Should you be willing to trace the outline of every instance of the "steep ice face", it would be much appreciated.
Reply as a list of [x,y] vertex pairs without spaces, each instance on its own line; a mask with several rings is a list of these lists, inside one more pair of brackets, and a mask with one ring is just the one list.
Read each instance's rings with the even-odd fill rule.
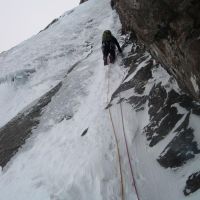
[[[32,128],[32,135],[2,171],[0,176],[0,189],[1,197],[8,200],[29,199],[37,200],[62,199],[120,199],[120,191],[117,161],[114,142],[108,114],[105,110],[107,104],[106,99],[107,90],[105,69],[103,66],[101,48],[101,34],[106,29],[111,29],[119,37],[120,24],[116,13],[110,9],[109,0],[92,0],[86,4],[82,4],[72,11],[65,14],[47,29],[16,47],[0,55],[1,76],[0,95],[4,97],[1,101],[1,124],[3,133],[2,138],[6,139],[5,125],[11,118],[15,117],[14,122],[15,127],[19,116],[32,116],[33,107],[38,105],[37,101],[41,96],[61,82],[62,86],[51,99],[50,103],[42,110],[37,118],[37,125]],[[124,72],[117,68],[113,81],[113,87],[111,91],[115,89],[122,78]],[[81,136],[85,129],[89,129],[85,135]],[[10,130],[8,124],[6,130]],[[8,152],[12,144],[9,145]]]
[[[119,35],[121,27],[118,16],[111,10],[109,0],[91,0],[73,10],[67,12],[40,33],[7,52],[0,54],[0,64],[2,71],[0,78],[0,127],[0,163],[5,168],[0,171],[0,190],[1,198],[7,200],[116,200],[121,199],[121,188],[123,184],[124,199],[137,199],[136,188],[141,200],[174,200],[185,199],[184,193],[189,200],[199,200],[199,187],[196,183],[199,179],[199,104],[181,92],[176,82],[161,65],[157,63],[145,49]],[[110,29],[119,40],[124,43],[124,59],[119,56],[115,64],[104,67],[102,59],[101,46],[101,34],[106,29]],[[110,109],[119,146],[123,181],[121,183],[116,143],[109,115],[108,108]],[[130,154],[130,159],[136,182],[135,188],[132,179],[123,132],[125,128]],[[122,107],[123,118],[122,120],[120,102]]]
[[[26,106],[52,88],[65,76],[70,68],[76,63],[81,61],[91,54],[92,52],[99,51],[101,41],[100,40],[102,32],[105,28],[110,28],[113,18],[108,2],[104,0],[100,2],[92,1],[88,4],[82,5],[73,10],[69,11],[64,14],[53,24],[46,30],[33,37],[7,52],[0,54],[0,64],[1,68],[0,83],[0,95],[4,97],[0,101],[0,105],[2,109],[0,109],[0,126],[2,126],[12,118]],[[119,22],[115,26],[119,27]],[[99,53],[98,58],[102,57]],[[95,6],[96,3],[99,6]]]

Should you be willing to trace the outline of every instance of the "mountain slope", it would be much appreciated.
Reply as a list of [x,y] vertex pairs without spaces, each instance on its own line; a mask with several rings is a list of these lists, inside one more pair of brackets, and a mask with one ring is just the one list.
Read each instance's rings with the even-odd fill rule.
[[[94,1],[80,6],[73,11],[68,12],[62,16],[58,21],[47,29],[36,36],[5,53],[1,55],[0,62],[2,74],[1,75],[1,93],[4,97],[1,103],[2,111],[1,127],[19,112],[23,113],[22,109],[26,110],[25,106],[32,107],[31,103],[56,85],[62,80],[62,86],[45,109],[43,109],[42,114],[39,118],[40,123],[32,131],[33,135],[13,158],[2,172],[0,184],[1,196],[5,199],[66,199],[102,199],[111,196],[117,198],[118,194],[118,176],[115,168],[109,168],[115,163],[113,145],[110,141],[112,136],[107,113],[103,111],[106,104],[106,97],[104,80],[105,74],[105,70],[102,65],[102,57],[100,49],[101,42],[100,38],[104,29],[111,28],[111,24],[116,21],[114,32],[120,28],[120,26],[117,15],[108,7],[108,1],[104,0],[100,2]],[[89,128],[88,133],[82,139],[81,134],[87,128]],[[112,192],[104,184],[104,182],[109,182]]]
[[[0,126],[0,163],[3,168],[0,175],[0,193],[2,198],[8,200],[62,200],[66,199],[73,200],[99,200],[122,199],[122,185],[125,199],[160,200],[177,200],[182,199],[197,200],[199,196],[199,183],[190,184],[198,179],[198,175],[191,175],[199,170],[199,145],[200,140],[198,132],[199,124],[199,104],[182,92],[174,78],[147,52],[142,44],[137,44],[127,36],[120,36],[121,25],[117,15],[110,7],[108,0],[90,0],[71,11],[67,12],[45,30],[11,50],[0,55],[1,76],[0,80],[0,95],[4,97],[0,101],[1,111]],[[101,47],[101,34],[106,29],[110,29],[123,44],[124,58],[119,57],[115,64],[107,67],[103,66]],[[120,175],[120,168],[118,160],[117,146],[110,117],[109,110],[110,110],[119,147],[122,173],[122,181]],[[123,133],[125,131],[130,158],[130,165]],[[132,167],[135,182],[134,186],[130,167]],[[188,185],[187,180],[192,180]]]

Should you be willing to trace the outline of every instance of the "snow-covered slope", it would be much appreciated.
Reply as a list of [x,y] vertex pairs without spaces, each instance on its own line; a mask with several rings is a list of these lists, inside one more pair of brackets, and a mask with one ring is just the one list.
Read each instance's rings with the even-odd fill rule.
[[[186,198],[192,200],[198,200],[200,195],[199,191],[185,198],[183,192],[188,176],[199,170],[198,155],[199,151],[197,143],[190,143],[194,139],[198,142],[199,105],[195,102],[189,101],[181,92],[176,82],[144,49],[120,35],[121,24],[115,11],[111,10],[109,0],[91,0],[64,14],[47,29],[7,52],[0,54],[0,97],[0,158],[0,162],[3,167],[0,174],[0,199],[7,200],[112,200],[121,199],[121,186],[123,185],[124,196],[126,200],[139,198],[143,200],[181,200]],[[106,29],[110,29],[124,46],[124,59],[119,58],[115,64],[107,67],[103,67],[101,48],[101,34]],[[182,151],[174,150],[176,155],[169,156],[171,148],[176,141],[171,144],[173,140],[181,134],[182,129],[189,130],[188,126],[193,128],[192,137],[182,145]],[[123,184],[121,183],[120,170],[118,159],[117,147],[109,112],[110,110],[119,146]],[[126,133],[136,188],[133,183],[123,132],[124,128]],[[183,163],[168,159],[181,156]],[[188,108],[184,103],[181,99],[187,99]],[[169,120],[164,120],[173,117],[174,124]],[[179,128],[183,123],[183,129]]]
[[[111,11],[108,0],[98,1],[94,0],[81,5],[75,9],[66,13],[54,24],[51,27],[7,52],[0,55],[1,77],[0,94],[3,98],[0,99],[1,125],[2,126],[17,114],[28,106],[31,107],[37,99],[62,81],[62,86],[45,109],[42,112],[39,125],[34,128],[32,136],[14,157],[2,172],[0,180],[0,193],[2,198],[7,200],[38,199],[90,199],[119,198],[117,168],[115,162],[115,156],[114,145],[112,141],[112,133],[108,115],[105,111],[106,101],[105,69],[102,65],[102,56],[100,48],[101,44],[101,37],[103,30],[110,28],[116,33],[120,28],[120,24],[117,16],[115,12]],[[82,132],[89,127],[87,135],[81,137]],[[116,78],[120,77],[120,73]]]
[[[3,105],[1,111],[0,125],[2,126],[18,113],[22,108],[30,103],[35,99],[43,94],[58,83],[66,74],[69,69],[76,63],[86,58],[92,51],[94,52],[98,50],[98,58],[100,58],[100,51],[99,53],[100,42],[99,38],[101,37],[102,32],[105,28],[109,28],[113,21],[113,17],[110,9],[104,1],[98,3],[98,7],[94,5],[97,3],[92,1],[91,3],[79,6],[77,9],[69,11],[62,15],[59,20],[50,26],[47,30],[43,31],[29,40],[24,42],[11,50],[0,55],[0,67],[1,71],[0,80],[1,84],[0,86],[1,96],[3,96],[0,101],[0,105]],[[9,113],[9,115],[5,115],[5,113]]]

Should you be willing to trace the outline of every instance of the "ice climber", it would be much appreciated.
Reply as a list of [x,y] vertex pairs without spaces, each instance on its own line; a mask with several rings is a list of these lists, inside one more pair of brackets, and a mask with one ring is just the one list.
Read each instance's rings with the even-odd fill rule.
[[117,40],[112,34],[110,30],[106,30],[103,32],[102,39],[102,50],[103,54],[104,66],[107,65],[108,65],[108,56],[109,58],[110,63],[114,63],[115,61],[116,55],[115,51],[116,45],[120,53],[122,53],[122,50]]

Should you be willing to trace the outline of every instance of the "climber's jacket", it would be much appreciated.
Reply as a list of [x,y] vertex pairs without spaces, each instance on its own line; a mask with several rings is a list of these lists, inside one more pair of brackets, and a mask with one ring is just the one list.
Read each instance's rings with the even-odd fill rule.
[[107,31],[104,31],[102,38],[102,51],[111,51],[115,50],[115,46],[117,46],[117,47],[120,53],[121,52],[122,52],[121,48],[117,40],[112,34],[109,30],[105,30]]

